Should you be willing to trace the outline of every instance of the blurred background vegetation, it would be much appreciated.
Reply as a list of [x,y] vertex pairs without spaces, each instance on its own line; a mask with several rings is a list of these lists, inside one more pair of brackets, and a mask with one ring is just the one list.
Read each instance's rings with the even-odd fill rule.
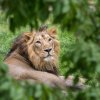
[[[100,0],[28,0],[0,0],[0,100],[54,100],[100,100]],[[43,24],[48,24],[48,26],[56,26],[60,41],[61,41],[61,53],[59,67],[60,73],[66,77],[69,75],[74,75],[76,80],[77,80],[79,76],[84,77],[87,79],[86,84],[89,85],[89,88],[79,91],[66,90],[65,94],[61,90],[57,89],[53,89],[49,87],[45,86],[39,84],[31,85],[25,82],[17,82],[7,75],[7,67],[3,63],[4,56],[6,55],[14,38],[23,32],[30,31],[34,28],[36,29]]]

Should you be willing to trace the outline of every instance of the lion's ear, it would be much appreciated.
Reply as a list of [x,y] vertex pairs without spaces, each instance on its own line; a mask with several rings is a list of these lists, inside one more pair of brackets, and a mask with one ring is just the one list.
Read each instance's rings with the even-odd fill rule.
[[29,41],[32,35],[32,33],[31,32],[27,32],[25,33],[24,34],[24,38],[26,41],[27,43],[28,39]]
[[55,38],[57,33],[56,28],[52,28],[48,30],[48,32],[51,37]]

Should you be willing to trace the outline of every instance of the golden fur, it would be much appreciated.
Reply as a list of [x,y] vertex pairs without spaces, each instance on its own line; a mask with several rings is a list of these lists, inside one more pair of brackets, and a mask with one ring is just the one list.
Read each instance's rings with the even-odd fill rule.
[[66,86],[65,85],[65,82],[61,78],[56,75],[58,75],[57,68],[58,70],[57,66],[59,53],[59,42],[56,38],[56,31],[55,29],[51,29],[47,30],[48,29],[44,29],[39,31],[30,33],[31,32],[25,33],[23,34],[16,39],[12,47],[7,55],[5,59],[5,63],[8,65],[9,69],[9,73],[16,79],[20,80],[29,79],[36,80],[40,82],[46,83],[52,85],[56,85],[62,87]]

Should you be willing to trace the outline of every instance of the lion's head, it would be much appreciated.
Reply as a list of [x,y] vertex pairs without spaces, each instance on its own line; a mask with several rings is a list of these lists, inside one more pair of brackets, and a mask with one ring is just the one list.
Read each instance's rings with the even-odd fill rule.
[[17,50],[19,54],[25,58],[27,58],[31,63],[36,70],[38,70],[50,72],[56,74],[57,74],[57,67],[56,69],[57,65],[59,52],[59,42],[56,38],[56,31],[53,27],[53,29],[43,29],[39,31],[35,32],[21,34],[23,35],[20,38],[16,39],[16,40],[13,46],[12,51],[13,51]]

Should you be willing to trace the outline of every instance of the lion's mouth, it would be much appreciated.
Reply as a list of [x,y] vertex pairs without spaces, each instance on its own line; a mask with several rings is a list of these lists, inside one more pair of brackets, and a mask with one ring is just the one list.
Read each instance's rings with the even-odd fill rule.
[[48,54],[47,57],[51,57],[53,55]]
[[53,57],[51,56],[53,55],[49,54],[45,57],[43,58]]
[[47,62],[52,60],[53,58],[53,56],[49,54],[45,57],[44,56],[44,61],[46,61]]

